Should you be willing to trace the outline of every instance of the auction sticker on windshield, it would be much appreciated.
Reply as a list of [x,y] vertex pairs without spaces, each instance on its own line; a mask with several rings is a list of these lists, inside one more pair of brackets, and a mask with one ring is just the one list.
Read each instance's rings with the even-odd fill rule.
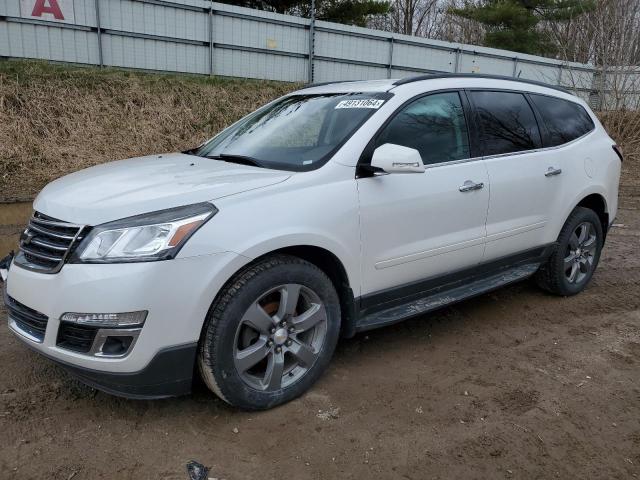
[[384,100],[378,99],[354,99],[352,100],[345,100],[341,101],[336,105],[335,109],[358,108],[366,108],[377,109],[383,105]]

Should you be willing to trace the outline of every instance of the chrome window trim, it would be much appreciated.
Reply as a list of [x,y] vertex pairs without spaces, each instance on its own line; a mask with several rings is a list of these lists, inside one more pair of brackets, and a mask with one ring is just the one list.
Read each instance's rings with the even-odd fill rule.
[[425,169],[429,169],[446,166],[450,165],[454,165],[468,163],[474,161],[483,160],[483,157],[471,157],[471,158],[442,162],[427,164],[424,165]]

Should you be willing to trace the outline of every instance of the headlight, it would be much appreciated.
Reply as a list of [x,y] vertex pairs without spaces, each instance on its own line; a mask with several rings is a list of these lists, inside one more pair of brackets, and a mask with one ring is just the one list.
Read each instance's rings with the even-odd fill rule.
[[199,228],[210,218],[217,213],[217,209],[209,203],[203,203],[182,207],[175,208],[127,218],[94,227],[80,245],[71,262],[99,263],[136,262],[161,260],[173,258],[188,239]]

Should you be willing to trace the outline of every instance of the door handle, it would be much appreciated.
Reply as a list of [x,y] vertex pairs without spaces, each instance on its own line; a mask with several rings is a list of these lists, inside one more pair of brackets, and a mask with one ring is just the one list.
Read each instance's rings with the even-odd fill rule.
[[464,184],[459,187],[459,191],[462,192],[467,192],[481,189],[485,186],[483,182],[476,183],[470,180],[466,180]]
[[545,174],[546,177],[549,177],[559,175],[562,173],[562,169],[559,168],[549,167],[546,173]]

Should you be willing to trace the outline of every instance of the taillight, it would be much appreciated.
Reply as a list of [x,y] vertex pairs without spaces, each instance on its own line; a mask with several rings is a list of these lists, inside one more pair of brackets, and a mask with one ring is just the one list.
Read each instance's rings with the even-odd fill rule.
[[622,151],[620,146],[616,144],[615,143],[612,147],[615,152],[619,158],[622,163],[623,160],[623,156]]

